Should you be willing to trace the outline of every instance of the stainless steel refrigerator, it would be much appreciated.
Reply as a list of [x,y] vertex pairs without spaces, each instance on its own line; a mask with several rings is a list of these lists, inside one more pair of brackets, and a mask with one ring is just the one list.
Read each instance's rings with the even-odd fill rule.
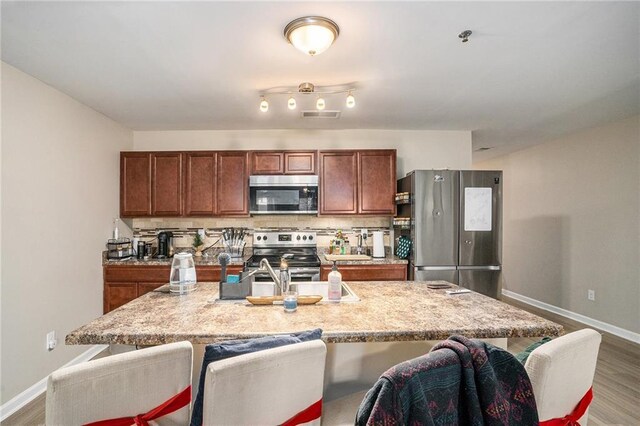
[[502,194],[502,171],[417,170],[398,180],[398,193],[409,193],[408,201],[400,202],[397,216],[395,234],[408,236],[412,243],[409,259],[409,278],[416,281],[445,280],[498,299],[501,291]]

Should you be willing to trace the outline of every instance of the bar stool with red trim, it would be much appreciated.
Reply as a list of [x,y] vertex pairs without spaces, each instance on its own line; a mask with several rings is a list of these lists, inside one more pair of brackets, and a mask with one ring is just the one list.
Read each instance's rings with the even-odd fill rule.
[[173,425],[188,425],[191,413],[191,388],[193,357],[193,348],[190,342],[178,342],[115,355],[56,370],[49,376],[46,399],[46,425],[126,426],[131,424],[146,426],[156,419],[162,419],[156,424]]

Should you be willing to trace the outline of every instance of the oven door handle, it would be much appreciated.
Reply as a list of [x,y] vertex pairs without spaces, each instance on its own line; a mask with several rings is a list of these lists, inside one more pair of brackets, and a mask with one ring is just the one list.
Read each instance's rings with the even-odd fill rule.
[[289,270],[292,275],[311,274],[319,274],[320,272],[320,268],[311,268],[295,267],[293,268],[289,268]]

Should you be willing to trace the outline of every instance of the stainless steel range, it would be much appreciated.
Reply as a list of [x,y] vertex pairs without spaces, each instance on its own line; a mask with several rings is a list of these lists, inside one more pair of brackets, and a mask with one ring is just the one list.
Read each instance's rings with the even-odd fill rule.
[[[262,259],[266,258],[274,269],[279,267],[282,257],[286,258],[292,281],[319,281],[320,273],[320,260],[317,253],[316,233],[311,231],[275,231],[269,232],[255,231],[253,235],[253,254],[245,263],[245,270],[249,272],[257,270]],[[254,281],[268,281],[272,280],[267,272],[256,272]]]

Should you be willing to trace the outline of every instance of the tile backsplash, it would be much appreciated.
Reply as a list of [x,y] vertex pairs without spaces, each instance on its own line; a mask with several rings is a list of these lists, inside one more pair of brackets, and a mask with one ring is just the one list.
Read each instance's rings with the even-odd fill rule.
[[[254,229],[314,230],[318,233],[318,246],[328,246],[336,231],[341,230],[348,237],[365,228],[370,235],[372,231],[381,230],[385,231],[385,245],[390,246],[389,234],[392,218],[388,217],[320,217],[300,215],[267,215],[245,218],[161,218],[133,219],[131,224],[134,237],[147,238],[151,239],[161,230],[173,231],[174,237],[174,247],[191,247],[193,236],[198,229],[205,229],[207,237],[205,244],[210,245],[214,243],[219,239],[221,230],[225,228],[244,228],[248,231],[247,246],[251,246],[251,236]],[[355,237],[350,239],[353,246],[356,241]],[[369,238],[369,245],[371,245],[371,238]],[[215,245],[221,245],[220,241]]]

